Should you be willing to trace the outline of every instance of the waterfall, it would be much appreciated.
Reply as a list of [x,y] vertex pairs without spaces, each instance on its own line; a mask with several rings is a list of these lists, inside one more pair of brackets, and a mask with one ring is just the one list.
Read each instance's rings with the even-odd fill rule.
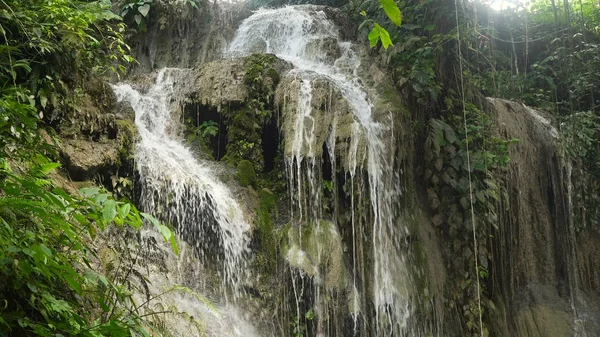
[[239,293],[239,284],[246,272],[245,255],[248,251],[249,240],[248,233],[250,226],[245,220],[241,208],[228,189],[216,176],[215,171],[207,162],[196,159],[192,152],[177,139],[173,134],[177,126],[172,115],[176,91],[173,84],[179,80],[184,81],[187,69],[162,69],[157,76],[156,82],[144,95],[127,84],[119,84],[113,87],[119,101],[125,101],[131,104],[136,114],[135,119],[140,135],[140,139],[136,146],[136,171],[139,177],[140,195],[140,206],[144,210],[175,226],[178,235],[193,245],[202,260],[215,259],[214,264],[219,266],[216,271],[221,279],[223,295],[228,296],[228,287],[235,298]]
[[[295,68],[287,74],[299,82],[296,118],[290,130],[284,130],[286,163],[293,221],[298,224],[316,223],[318,231],[323,214],[321,202],[322,194],[322,181],[317,172],[322,144],[316,142],[314,108],[312,104],[314,85],[317,81],[326,81],[338,90],[351,107],[354,120],[351,130],[351,143],[347,148],[345,168],[352,185],[359,171],[366,171],[368,176],[368,196],[372,210],[372,234],[373,276],[373,298],[378,336],[414,336],[415,332],[410,329],[409,321],[413,308],[410,297],[411,282],[401,245],[408,232],[406,226],[400,222],[394,213],[394,199],[401,193],[399,184],[393,173],[393,153],[383,135],[391,133],[390,126],[375,120],[371,100],[358,75],[360,60],[353,43],[340,41],[337,27],[327,17],[319,6],[292,6],[278,9],[261,9],[242,22],[226,53],[230,57],[244,56],[257,52],[271,53],[293,64]],[[329,131],[328,151],[334,153],[335,126],[334,122]],[[362,138],[366,144],[366,157],[360,153],[359,143]],[[355,231],[356,221],[352,209],[352,236],[360,235]],[[356,261],[353,261],[353,283],[356,290]],[[315,302],[319,302],[319,290],[317,289]],[[353,260],[357,258],[353,246]]]

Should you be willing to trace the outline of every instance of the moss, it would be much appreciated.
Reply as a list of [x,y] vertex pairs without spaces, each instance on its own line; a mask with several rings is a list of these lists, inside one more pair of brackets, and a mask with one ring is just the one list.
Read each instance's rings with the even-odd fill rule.
[[282,254],[290,266],[296,268],[300,269],[308,275],[321,278],[327,288],[340,290],[345,288],[347,284],[347,273],[343,259],[343,246],[342,239],[335,226],[332,222],[325,220],[321,220],[302,225],[298,231],[298,227],[287,229],[286,234],[287,241],[282,244]]
[[267,189],[261,189],[259,192],[260,206],[257,212],[258,218],[258,236],[260,248],[257,255],[258,268],[269,274],[273,274],[277,267],[279,239],[274,225],[273,216],[277,217],[277,196]]
[[237,166],[237,170],[236,179],[242,187],[247,187],[255,184],[256,180],[256,172],[253,165],[250,161],[246,160],[240,160]]
[[133,121],[126,120],[117,120],[118,132],[117,136],[119,144],[119,151],[118,166],[121,166],[123,162],[133,160],[134,156],[134,146],[139,136],[137,128]]
[[254,54],[246,59],[244,81],[248,91],[248,99],[238,107],[224,109],[222,114],[228,121],[226,153],[223,160],[232,165],[236,165],[242,159],[252,162],[256,171],[262,171],[264,167],[264,160],[262,146],[263,125],[272,122],[274,108],[273,104],[275,88],[280,78],[279,73],[272,66],[278,60],[274,55],[264,54]]

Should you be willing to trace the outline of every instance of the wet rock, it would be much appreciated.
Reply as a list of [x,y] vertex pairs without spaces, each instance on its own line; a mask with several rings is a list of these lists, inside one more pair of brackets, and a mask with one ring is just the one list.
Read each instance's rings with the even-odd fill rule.
[[57,128],[59,143],[59,150],[70,178],[76,181],[83,181],[92,179],[97,173],[114,174],[120,166],[133,158],[133,147],[138,134],[134,123],[135,113],[129,104],[117,103],[116,98],[108,83],[92,77],[86,84],[83,96],[72,111],[64,116],[63,121]]
[[[349,104],[343,97],[339,89],[326,78],[322,77],[311,80],[311,114],[307,117],[298,117],[299,99],[299,93],[302,79],[291,73],[283,79],[276,92],[276,102],[282,111],[283,121],[282,129],[285,140],[285,156],[292,156],[294,152],[294,147],[299,145],[294,141],[297,139],[302,142],[300,153],[304,156],[319,158],[323,156],[323,145],[327,143],[327,148],[332,147],[336,156],[346,169],[350,169],[366,159],[366,142],[364,134]],[[311,143],[304,141],[303,137],[315,138]],[[298,134],[301,125],[304,131],[303,135]]]
[[487,109],[495,122],[494,136],[504,139],[519,139],[518,143],[508,147],[510,160],[506,172],[506,201],[499,210],[499,230],[493,236],[492,245],[498,252],[491,267],[499,272],[492,274],[493,282],[502,286],[494,293],[494,302],[505,304],[504,315],[508,321],[503,324],[494,321],[496,335],[507,335],[534,337],[543,336],[578,336],[583,330],[588,335],[599,335],[600,329],[596,322],[600,322],[600,305],[598,287],[600,261],[597,257],[600,238],[596,235],[576,233],[572,223],[570,206],[569,163],[555,146],[556,140],[561,136],[551,118],[543,112],[534,110],[519,103],[493,98],[487,98]]
[[346,269],[343,260],[343,248],[342,239],[335,226],[331,221],[321,220],[316,222],[302,225],[300,228],[296,227],[289,228],[282,249],[282,255],[291,267],[299,269],[308,275],[317,279],[317,282],[323,282],[327,288],[341,290],[345,289],[347,281]]
[[309,42],[306,47],[306,53],[308,58],[316,61],[325,63],[332,64],[339,58],[341,57],[341,50],[338,43],[337,39],[330,37],[323,37],[325,38],[314,39]]
[[[248,70],[248,63],[252,56],[249,57],[221,60],[208,63],[198,69],[196,78],[193,87],[188,88],[190,100],[206,105],[215,107],[240,106],[248,101],[250,94],[248,85],[245,81],[245,76]],[[276,71],[281,74],[292,68],[291,64],[273,56],[269,56],[272,61],[270,66]]]
[[72,179],[78,181],[90,179],[102,168],[113,166],[117,164],[119,155],[119,150],[112,142],[102,143],[92,141],[75,139],[70,139],[63,142],[61,146],[61,151],[66,162],[66,166]]

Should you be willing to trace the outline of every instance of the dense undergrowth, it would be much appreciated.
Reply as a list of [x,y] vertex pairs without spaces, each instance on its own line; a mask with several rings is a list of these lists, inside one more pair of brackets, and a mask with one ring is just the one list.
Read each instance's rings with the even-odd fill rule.
[[74,100],[83,83],[92,77],[118,75],[132,59],[121,35],[125,27],[119,16],[112,13],[110,1],[24,0],[5,0],[0,3],[0,146],[0,336],[106,336],[157,335],[157,331],[133,300],[135,283],[130,280],[135,261],[127,260],[109,272],[102,267],[94,243],[96,236],[111,227],[138,229],[146,222],[153,224],[176,249],[175,239],[170,230],[148,214],[140,213],[131,204],[113,199],[109,193],[98,188],[83,188],[78,195],[71,195],[56,186],[50,177],[60,166],[56,149],[53,144],[48,126],[58,122],[76,108]]

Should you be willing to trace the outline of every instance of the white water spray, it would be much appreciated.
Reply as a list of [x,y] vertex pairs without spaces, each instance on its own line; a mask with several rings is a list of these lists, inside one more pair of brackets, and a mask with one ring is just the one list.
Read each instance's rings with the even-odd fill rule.
[[[325,80],[333,85],[350,105],[355,118],[350,145],[347,155],[348,161],[346,169],[353,181],[358,168],[368,171],[370,200],[373,212],[373,230],[374,296],[378,335],[412,336],[407,324],[412,311],[410,297],[410,280],[401,246],[408,229],[394,217],[393,198],[399,194],[389,158],[389,150],[383,140],[385,127],[374,119],[372,108],[367,92],[360,83],[358,75],[360,60],[350,42],[340,42],[337,29],[322,10],[314,6],[295,6],[276,9],[260,9],[241,24],[226,54],[231,57],[245,56],[255,52],[271,53],[293,64],[295,68],[286,76],[295,76],[300,83],[299,88],[297,114],[292,134],[286,133],[286,160],[292,198],[297,203],[291,207],[301,214],[293,214],[297,221],[319,221],[321,215],[313,213],[319,207],[306,207],[308,197],[311,204],[319,198],[322,189],[320,180],[315,175],[315,149],[323,144],[315,144],[315,120],[312,116],[311,93],[312,84],[318,79]],[[359,140],[362,136],[366,139],[367,154],[366,163],[358,155]],[[338,47],[340,56],[333,60],[324,51],[333,40],[335,44],[334,49]],[[302,195],[307,189],[303,187],[303,181],[309,181],[309,195]],[[352,219],[353,231],[355,224],[353,215]]]
[[195,247],[203,260],[212,258],[217,260],[217,273],[221,276],[223,294],[227,296],[226,288],[232,288],[234,299],[238,295],[239,281],[246,273],[245,258],[249,243],[248,232],[250,227],[244,218],[242,210],[225,185],[221,183],[206,163],[197,160],[190,150],[168,132],[175,127],[172,123],[174,84],[178,79],[182,79],[188,70],[178,69],[163,69],[159,73],[155,83],[144,95],[127,84],[120,84],[113,87],[119,101],[128,101],[136,112],[136,122],[141,138],[136,147],[136,170],[139,176],[141,207],[146,211],[154,214],[162,220],[173,224],[177,229],[177,233]]

